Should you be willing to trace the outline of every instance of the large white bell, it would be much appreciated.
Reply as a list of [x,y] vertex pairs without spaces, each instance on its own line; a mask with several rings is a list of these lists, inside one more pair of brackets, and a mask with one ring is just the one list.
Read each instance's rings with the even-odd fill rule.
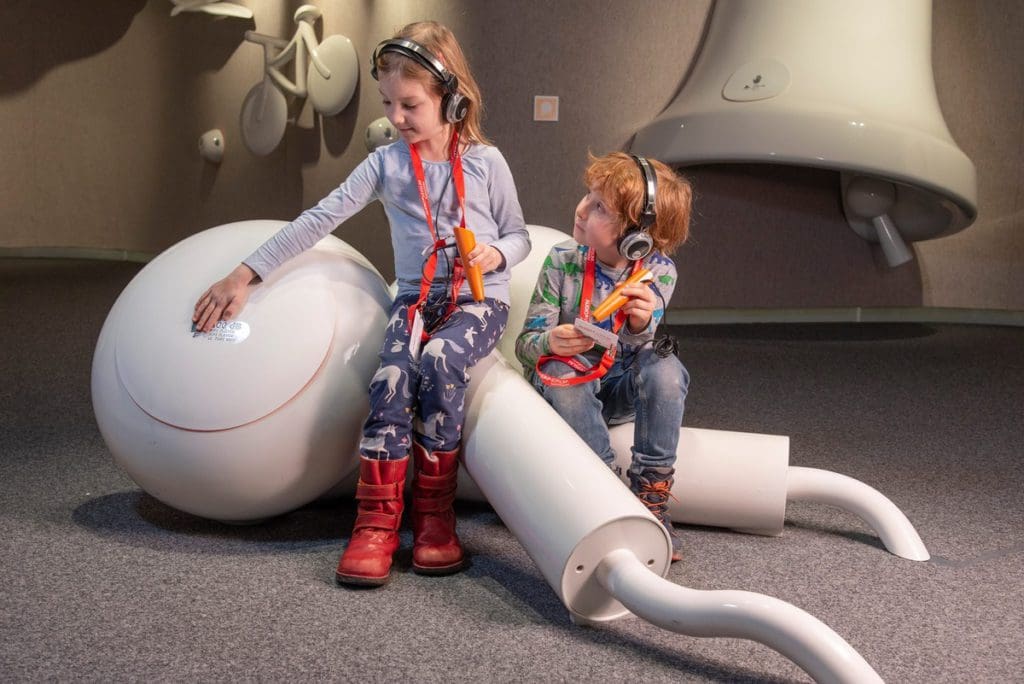
[[[704,43],[690,75],[675,101],[656,119],[638,131],[631,151],[678,166],[728,162],[802,165],[841,171],[841,197],[849,225],[865,239],[880,242],[889,263],[894,266],[912,258],[904,243],[947,235],[968,227],[978,214],[975,166],[952,139],[939,108],[931,65],[931,0],[867,0],[853,4],[829,0],[718,0],[714,6]],[[880,209],[880,213],[862,214],[861,207]],[[889,203],[875,200],[892,195]]]

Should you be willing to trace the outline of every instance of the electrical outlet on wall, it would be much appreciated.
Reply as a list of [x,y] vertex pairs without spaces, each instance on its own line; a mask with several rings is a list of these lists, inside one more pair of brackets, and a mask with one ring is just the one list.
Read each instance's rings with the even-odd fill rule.
[[546,121],[557,122],[559,119],[559,96],[538,95],[534,97],[534,106],[533,121]]

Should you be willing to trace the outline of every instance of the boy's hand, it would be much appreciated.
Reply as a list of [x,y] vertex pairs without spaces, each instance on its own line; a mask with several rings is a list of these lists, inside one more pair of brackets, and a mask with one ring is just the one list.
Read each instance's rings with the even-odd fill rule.
[[562,324],[552,329],[549,334],[548,345],[553,354],[561,356],[572,356],[583,353],[593,348],[595,344],[593,340],[577,331],[573,324]]
[[248,297],[249,285],[256,276],[255,272],[245,264],[241,264],[226,277],[215,283],[200,297],[195,306],[192,319],[197,331],[210,332],[220,319],[230,320],[243,309]]
[[627,324],[631,333],[636,334],[646,329],[650,323],[653,312],[657,306],[654,293],[646,283],[643,283],[626,287],[620,293],[629,299],[622,307],[622,311],[628,315]]
[[477,243],[473,250],[471,250],[467,256],[471,266],[479,266],[483,274],[497,269],[503,266],[505,261],[501,252],[492,246],[487,244]]

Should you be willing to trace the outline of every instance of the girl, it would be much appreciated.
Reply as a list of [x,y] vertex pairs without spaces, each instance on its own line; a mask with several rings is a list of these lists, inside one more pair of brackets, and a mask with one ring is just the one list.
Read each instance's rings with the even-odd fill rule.
[[[199,330],[209,331],[219,319],[233,317],[243,308],[249,289],[285,261],[313,245],[375,198],[383,204],[390,225],[398,287],[380,356],[380,367],[370,384],[370,410],[360,442],[360,476],[357,488],[358,511],[352,536],[339,561],[335,577],[342,583],[377,586],[388,581],[403,510],[403,491],[410,451],[414,465],[412,515],[414,532],[413,569],[422,574],[449,574],[463,568],[465,556],[455,531],[454,498],[468,370],[495,347],[508,318],[510,269],[527,255],[530,245],[511,173],[501,153],[486,140],[481,127],[482,98],[459,44],[449,29],[435,22],[410,23],[393,38],[377,45],[370,72],[377,79],[387,118],[400,133],[400,141],[372,152],[334,192],[279,231],[224,279],[213,285],[196,303],[193,319]],[[460,225],[475,233],[476,243],[463,264],[454,254],[453,228]],[[483,274],[483,300],[474,301],[463,271],[476,266]]]
[[[681,545],[667,511],[689,377],[667,339],[655,341],[655,332],[674,289],[677,273],[669,254],[688,237],[691,202],[691,186],[661,162],[615,153],[599,158],[592,157],[583,177],[588,191],[576,208],[572,239],[554,246],[544,263],[515,349],[528,377],[548,401],[610,468],[615,466],[607,425],[635,420],[635,435],[628,477],[631,488],[665,526],[672,540],[672,560],[681,560]],[[624,287],[620,294],[627,300],[615,316],[603,318],[601,305],[630,275],[642,276],[646,268],[653,279]],[[595,323],[604,330],[594,332],[587,324]]]

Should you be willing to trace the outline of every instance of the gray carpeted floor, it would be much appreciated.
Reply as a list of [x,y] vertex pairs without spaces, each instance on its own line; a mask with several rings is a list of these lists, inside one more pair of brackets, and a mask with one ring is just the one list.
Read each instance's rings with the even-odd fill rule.
[[[0,559],[0,681],[83,680],[580,681],[807,681],[805,673],[769,648],[743,640],[681,637],[632,618],[594,628],[577,628],[521,547],[488,506],[460,504],[460,532],[474,562],[466,572],[446,579],[411,574],[406,553],[391,584],[379,590],[349,590],[334,585],[333,568],[355,511],[348,501],[322,502],[257,527],[231,527],[181,514],[140,491],[112,461],[94,423],[88,387],[93,346],[110,304],[139,267],[133,264],[0,259]],[[889,682],[1007,682],[1024,678],[1024,468],[1020,446],[1024,398],[1024,329],[905,325],[675,327],[693,381],[686,422],[692,426],[791,435],[791,464],[831,469],[861,480],[884,492],[909,516],[934,557],[923,564],[887,553],[868,526],[851,514],[822,505],[789,504],[786,531],[778,538],[751,537],[720,529],[681,527],[688,556],[670,569],[670,580],[699,589],[741,589],[773,595],[809,611],[843,636]]]

